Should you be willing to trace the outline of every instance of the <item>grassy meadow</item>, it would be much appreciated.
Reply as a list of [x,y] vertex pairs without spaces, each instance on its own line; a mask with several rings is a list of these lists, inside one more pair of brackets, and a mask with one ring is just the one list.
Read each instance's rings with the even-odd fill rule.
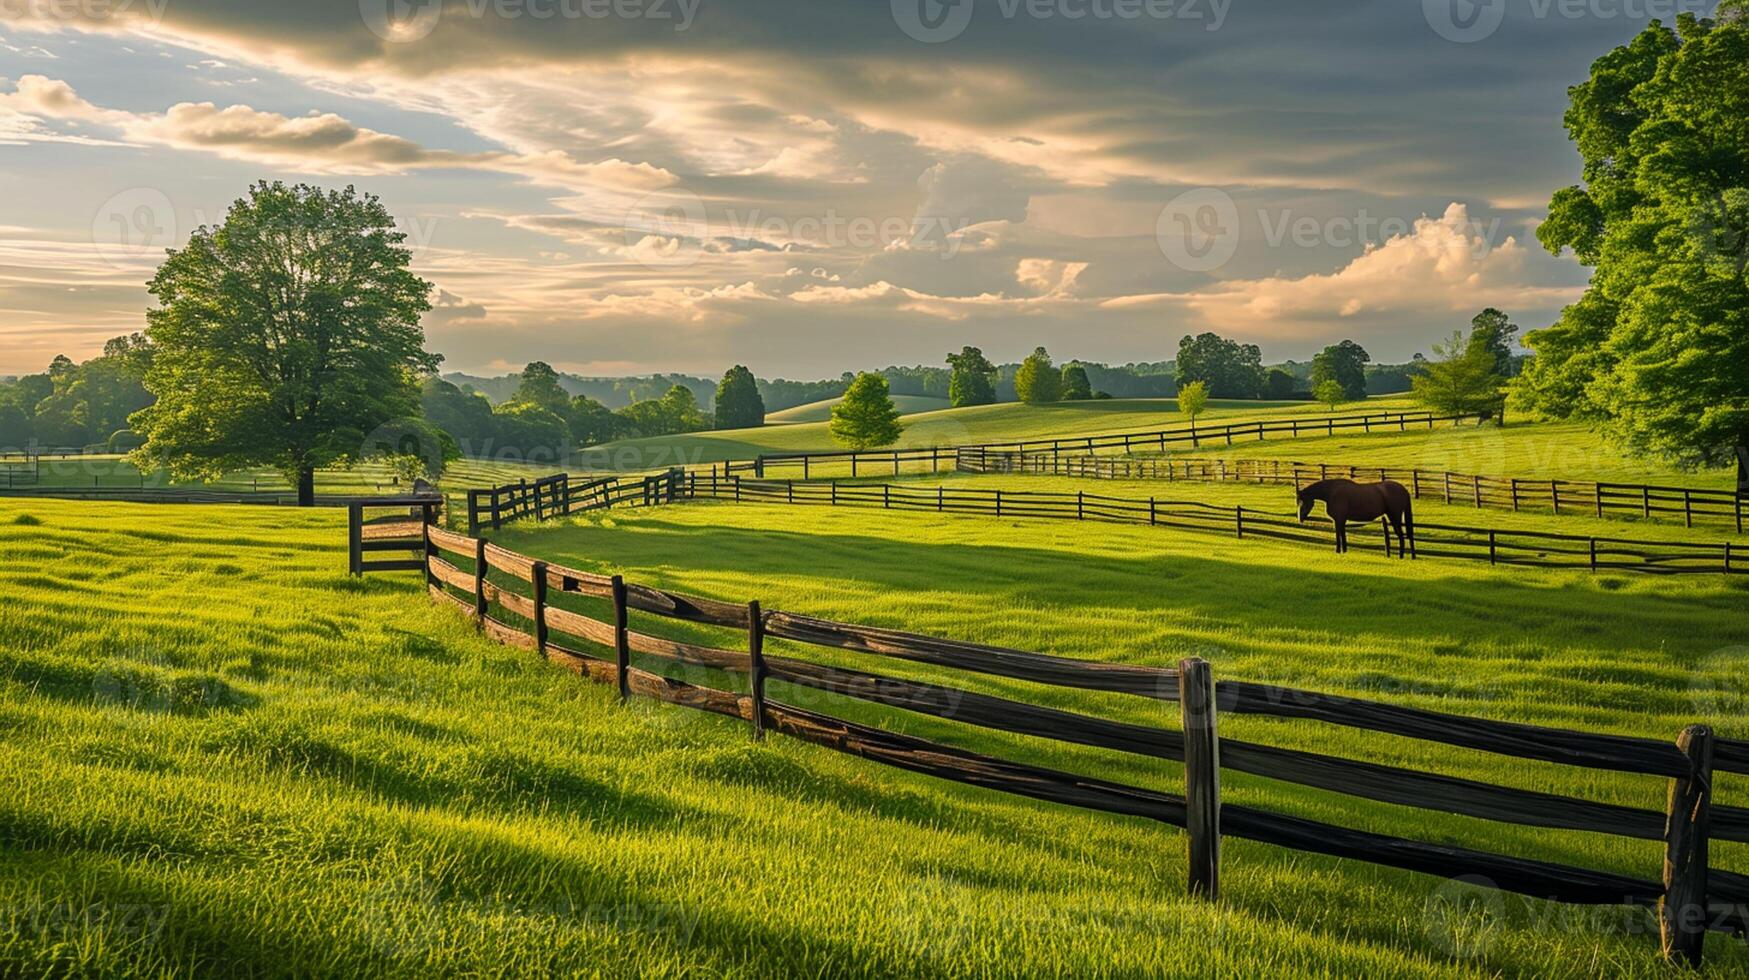
[[[808,422],[829,422],[832,410],[843,398],[832,398],[806,404],[766,414],[766,424],[788,424]],[[946,398],[910,395],[892,395],[892,399],[898,411],[906,415],[949,409],[951,404]]]
[[[0,715],[0,840],[0,974],[584,974],[658,976],[1210,975],[1524,976],[1665,975],[1649,914],[1526,903],[1414,875],[1228,840],[1223,900],[1214,906],[1184,897],[1184,838],[1176,829],[954,786],[779,739],[756,745],[737,722],[652,704],[629,704],[530,655],[482,641],[462,619],[423,600],[416,574],[348,579],[337,512],[0,500]],[[1160,664],[1203,655],[1223,677],[1269,680],[1505,719],[1672,738],[1683,725],[1703,719],[1743,738],[1744,584],[1711,577],[1675,581],[1420,562],[1121,526],[700,502],[505,530],[500,543],[545,558],[724,599],[1072,656]],[[1347,825],[1657,877],[1659,845],[1426,814],[1229,774],[1228,799]],[[1224,734],[1655,809],[1664,801],[1661,780],[1573,770],[1302,723],[1233,717]],[[1176,792],[1177,766],[911,717],[773,685],[773,697],[1017,758]],[[1134,721],[1176,725],[1171,705],[965,676],[894,662],[872,668]],[[1749,968],[1743,944],[1712,937],[1707,957],[1720,976]],[[739,637],[638,617],[636,627],[731,646]],[[1716,844],[1715,865],[1749,871],[1749,847]],[[1721,801],[1749,803],[1749,786],[1721,778]]]

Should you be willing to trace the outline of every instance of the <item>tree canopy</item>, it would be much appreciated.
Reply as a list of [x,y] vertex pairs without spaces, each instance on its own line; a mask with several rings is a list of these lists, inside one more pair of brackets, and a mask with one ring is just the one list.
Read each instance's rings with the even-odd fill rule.
[[1065,401],[1089,400],[1094,396],[1087,370],[1080,363],[1070,363],[1063,367],[1061,373],[1061,399]]
[[1253,345],[1243,345],[1210,332],[1193,337],[1186,335],[1181,339],[1175,364],[1177,381],[1180,389],[1193,382],[1203,381],[1212,396],[1222,398],[1254,398],[1261,392],[1264,381],[1260,347]]
[[764,425],[766,410],[755,377],[746,366],[736,365],[726,372],[716,391],[714,410],[716,429],[731,429],[757,427]]
[[154,355],[144,383],[157,402],[132,416],[133,425],[147,440],[135,458],[145,466],[161,458],[178,478],[214,477],[250,465],[273,465],[298,487],[300,503],[313,503],[315,469],[369,454],[367,435],[393,420],[419,415],[421,379],[435,370],[441,358],[426,352],[419,318],[429,309],[430,284],[408,271],[410,255],[390,213],[373,196],[262,181],[231,206],[221,227],[198,229],[182,249],[171,251],[148,286],[160,305],[146,313]]
[[1328,346],[1313,358],[1311,375],[1314,397],[1321,401],[1327,401],[1319,392],[1326,382],[1335,382],[1341,389],[1344,401],[1362,401],[1367,395],[1366,365],[1371,361],[1370,355],[1357,343],[1346,339],[1337,344]]
[[1582,157],[1582,183],[1556,191],[1537,237],[1551,253],[1571,249],[1593,271],[1588,289],[1552,326],[1524,337],[1534,354],[1518,387],[1527,404],[1547,414],[1589,421],[1634,452],[1692,465],[1727,460],[1733,445],[1749,444],[1749,126],[1749,26],[1741,0],[1720,5],[1720,22],[1680,15],[1675,30],[1657,22],[1593,63],[1588,80],[1572,88],[1564,125]]
[[1193,428],[1195,419],[1206,410],[1210,396],[1207,384],[1200,381],[1194,381],[1181,388],[1177,396],[1178,408],[1191,420]]
[[864,373],[856,377],[839,403],[833,407],[829,430],[837,441],[854,449],[869,449],[890,445],[898,441],[903,431],[899,413],[891,399],[887,379],[880,374]]
[[988,360],[979,348],[967,346],[958,354],[948,354],[946,360],[951,369],[949,385],[949,399],[952,407],[966,407],[994,403],[996,399],[995,382],[998,372],[997,367]]
[[1446,342],[1432,345],[1436,358],[1412,379],[1412,389],[1416,398],[1427,407],[1443,414],[1460,415],[1501,412],[1503,406],[1505,377],[1499,373],[1499,366],[1489,342],[1491,335],[1484,327],[1473,330],[1468,341],[1456,330]]
[[1022,362],[1015,376],[1016,393],[1019,400],[1027,404],[1045,404],[1057,402],[1061,396],[1061,373],[1053,364],[1049,354],[1044,347],[1039,347]]

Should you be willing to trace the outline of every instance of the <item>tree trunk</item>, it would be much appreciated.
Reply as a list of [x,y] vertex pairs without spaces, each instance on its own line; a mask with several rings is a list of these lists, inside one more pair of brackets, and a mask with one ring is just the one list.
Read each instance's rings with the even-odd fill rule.
[[298,506],[303,507],[313,507],[315,502],[314,481],[314,468],[306,465],[300,468],[298,475]]

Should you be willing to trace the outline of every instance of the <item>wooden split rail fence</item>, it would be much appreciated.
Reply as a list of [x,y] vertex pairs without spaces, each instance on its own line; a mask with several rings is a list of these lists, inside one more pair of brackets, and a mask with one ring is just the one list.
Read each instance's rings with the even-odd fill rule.
[[644,477],[613,477],[574,482],[567,473],[491,488],[469,490],[467,498],[467,517],[469,534],[477,534],[481,528],[501,529],[504,523],[531,518],[541,521],[625,503],[645,505],[674,502],[682,493],[684,474],[679,470],[670,470],[663,473]]
[[[1148,819],[1188,830],[1190,888],[1212,898],[1220,893],[1220,839],[1234,837],[1446,878],[1485,881],[1496,889],[1558,902],[1639,906],[1657,912],[1665,955],[1698,965],[1707,931],[1743,933],[1749,925],[1749,877],[1711,865],[1709,841],[1749,842],[1749,809],[1715,803],[1715,773],[1749,773],[1749,742],[1724,739],[1696,724],[1673,742],[1517,724],[1237,680],[1216,681],[1207,662],[1185,659],[1174,669],[1084,661],[832,621],[763,607],[684,595],[535,559],[427,524],[425,576],[430,597],[473,618],[487,635],[618,689],[621,699],[635,694],[748,722],[757,738],[773,732],[912,772],[1049,802]],[[1590,832],[1663,843],[1662,876],[1633,876],[1358,830],[1221,801],[1221,771],[1246,773],[1361,799],[1526,826]],[[1220,719],[1237,713],[1320,722],[1512,757],[1597,770],[1636,773],[1669,781],[1665,812],[1490,784],[1383,764],[1223,738]],[[982,753],[785,703],[779,684],[827,703],[857,701],[964,725],[1184,764],[1184,794],[1161,792]],[[799,658],[812,648],[830,648],[840,657],[880,659],[1178,704],[1176,727],[1145,725]],[[650,634],[633,618],[678,621],[733,632],[733,643],[710,646]],[[660,673],[666,667],[702,672],[736,688],[706,686]],[[795,658],[769,649],[775,641],[795,645]]]
[[[1294,517],[1237,506],[1148,498],[1126,498],[1092,493],[997,490],[964,487],[763,480],[722,477],[706,470],[688,473],[687,496],[750,502],[802,505],[857,506],[986,515],[1002,518],[1039,518],[1128,523],[1216,533],[1237,538],[1268,538],[1334,547],[1334,527],[1322,518],[1301,522]],[[1690,573],[1749,574],[1749,549],[1732,543],[1654,541],[1448,525],[1415,522],[1415,555],[1487,561],[1491,564],[1669,574]],[[1390,542],[1382,523],[1376,525],[1381,548],[1389,554]],[[1358,528],[1350,526],[1349,539],[1363,547]]]
[[1433,428],[1438,424],[1479,420],[1479,415],[1437,415],[1421,411],[1372,413],[1360,415],[1270,419],[1222,425],[1188,426],[1151,431],[1095,435],[1078,438],[992,443],[958,447],[931,447],[895,450],[839,451],[763,454],[750,461],[733,461],[721,465],[723,475],[749,474],[756,478],[765,478],[769,469],[788,467],[801,469],[803,479],[810,478],[814,469],[834,464],[848,465],[851,476],[900,473],[907,463],[918,471],[939,472],[943,465],[953,466],[960,451],[969,449],[990,452],[1049,452],[1119,450],[1128,453],[1152,448],[1164,452],[1176,445],[1224,442],[1228,446],[1245,439],[1262,440],[1278,437],[1326,436],[1348,431],[1406,431],[1411,428]]
[[1546,509],[1556,514],[1582,514],[1602,517],[1619,515],[1681,520],[1688,528],[1699,522],[1733,527],[1741,534],[1749,507],[1749,497],[1732,490],[1566,480],[1532,480],[1397,467],[1362,466],[1278,460],[1165,457],[1130,458],[1046,451],[996,452],[973,448],[959,450],[955,465],[959,472],[1035,474],[1114,480],[1209,481],[1302,486],[1321,479],[1393,480],[1408,488],[1416,499],[1440,500],[1444,503],[1505,510]]

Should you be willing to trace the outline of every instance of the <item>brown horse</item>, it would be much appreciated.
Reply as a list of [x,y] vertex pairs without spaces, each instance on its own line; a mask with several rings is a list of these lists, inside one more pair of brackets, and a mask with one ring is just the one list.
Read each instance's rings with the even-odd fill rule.
[[1348,522],[1366,523],[1383,516],[1389,521],[1390,527],[1386,534],[1386,555],[1390,555],[1390,529],[1398,536],[1398,556],[1415,557],[1414,526],[1412,512],[1412,498],[1405,486],[1390,480],[1372,484],[1361,484],[1345,479],[1333,479],[1315,482],[1297,491],[1300,518],[1302,522],[1309,516],[1314,502],[1325,501],[1327,513],[1335,525],[1337,553],[1348,551],[1346,529]]

